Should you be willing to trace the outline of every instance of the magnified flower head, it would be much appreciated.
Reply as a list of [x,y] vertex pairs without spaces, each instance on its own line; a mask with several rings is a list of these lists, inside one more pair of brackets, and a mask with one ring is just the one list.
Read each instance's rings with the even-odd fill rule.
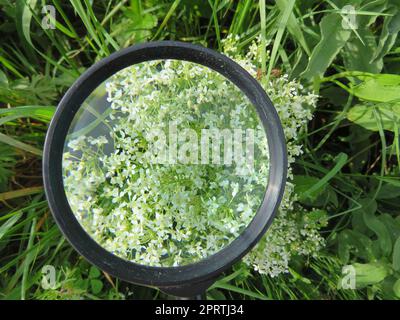
[[177,266],[199,261],[219,251],[239,236],[251,221],[262,201],[265,191],[269,168],[267,140],[255,108],[241,91],[221,75],[205,67],[189,62],[173,60],[156,60],[135,65],[122,70],[111,77],[86,100],[74,121],[66,143],[63,164],[66,194],[73,212],[90,236],[106,249],[123,258],[142,264],[154,266]]

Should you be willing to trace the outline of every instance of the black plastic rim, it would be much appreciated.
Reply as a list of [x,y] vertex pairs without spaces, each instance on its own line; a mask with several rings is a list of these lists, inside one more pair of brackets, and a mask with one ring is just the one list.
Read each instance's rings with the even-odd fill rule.
[[[260,239],[272,222],[282,198],[287,174],[287,160],[285,139],[282,127],[276,111],[267,95],[258,82],[243,68],[226,56],[207,48],[187,43],[172,41],[160,41],[135,45],[117,52],[93,65],[74,83],[61,100],[50,124],[45,141],[43,163],[43,172],[45,191],[52,213],[63,234],[77,251],[90,262],[106,272],[112,275],[129,282],[143,285],[163,287],[184,285],[206,281],[218,275],[244,256]],[[194,62],[217,71],[236,85],[249,99],[255,107],[264,126],[269,147],[270,169],[266,192],[261,206],[251,222],[240,236],[219,252],[199,262],[177,267],[153,267],[137,264],[121,258],[104,249],[88,235],[75,217],[70,207],[64,190],[62,170],[62,158],[65,140],[73,118],[83,102],[98,85],[120,70],[131,65],[158,59],[173,59]]]

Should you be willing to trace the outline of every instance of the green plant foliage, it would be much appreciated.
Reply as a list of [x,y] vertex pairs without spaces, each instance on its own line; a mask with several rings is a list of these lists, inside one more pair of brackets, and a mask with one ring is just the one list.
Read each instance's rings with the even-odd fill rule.
[[[285,199],[275,222],[258,248],[220,277],[207,293],[208,299],[400,299],[400,75],[400,5],[398,0],[297,0],[258,1],[196,0],[127,0],[92,1],[88,0],[48,1],[56,10],[55,29],[42,28],[42,1],[26,0],[0,0],[2,41],[0,51],[0,299],[154,299],[167,297],[156,289],[139,287],[116,279],[89,265],[68,245],[51,218],[43,192],[41,172],[41,152],[48,124],[61,97],[77,78],[95,62],[117,50],[136,43],[153,40],[181,40],[220,50],[227,44],[225,53],[243,64],[274,99],[288,139],[289,158],[291,166]],[[42,287],[43,266],[55,267],[55,285],[51,288]],[[345,270],[355,271],[355,288],[349,290],[344,284],[349,275]],[[342,8],[352,5],[352,15]],[[311,92],[310,97],[303,101],[306,92]]]
[[400,76],[393,74],[380,74],[363,77],[359,77],[362,81],[359,85],[352,87],[352,93],[357,97],[363,100],[377,102],[392,102],[400,100],[400,93],[398,89],[400,84]]
[[369,285],[373,285],[381,282],[389,275],[389,271],[386,265],[379,263],[370,263],[364,264],[356,263],[352,265],[355,267],[356,275],[356,283],[358,288],[363,288]]
[[344,29],[341,24],[342,18],[337,14],[331,14],[324,16],[320,24],[321,32],[321,38],[319,42],[312,52],[308,65],[302,76],[307,79],[311,79],[316,76],[318,77],[322,76],[331,64],[350,37],[352,31]]
[[384,129],[386,130],[395,131],[396,129],[396,125],[400,124],[400,103],[390,103],[374,105],[375,104],[365,104],[353,106],[348,112],[347,119],[369,130],[375,131],[379,130],[378,124],[378,120],[374,114],[374,109],[378,112],[380,116],[380,120]]

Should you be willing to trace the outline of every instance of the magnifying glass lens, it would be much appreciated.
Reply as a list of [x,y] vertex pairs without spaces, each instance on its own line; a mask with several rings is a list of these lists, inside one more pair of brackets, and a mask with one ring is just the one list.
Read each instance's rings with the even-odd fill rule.
[[63,183],[68,202],[76,218],[87,233],[105,249],[122,258],[142,265],[168,267],[181,266],[198,262],[214,254],[227,246],[240,235],[252,220],[263,201],[268,180],[269,160],[267,139],[256,109],[240,89],[216,71],[191,62],[176,60],[154,60],[130,66],[116,73],[105,81],[88,96],[75,116],[65,141],[63,157]]

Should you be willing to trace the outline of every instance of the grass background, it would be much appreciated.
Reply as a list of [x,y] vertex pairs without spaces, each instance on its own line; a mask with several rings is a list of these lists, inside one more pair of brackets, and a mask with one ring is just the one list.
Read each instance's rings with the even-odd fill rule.
[[[83,71],[96,61],[123,47],[145,41],[168,39],[192,42],[216,49],[221,49],[221,40],[230,34],[239,36],[238,45],[243,51],[257,37],[261,38],[262,59],[259,66],[260,76],[267,78],[286,73],[320,96],[318,107],[307,129],[300,136],[305,152],[295,163],[295,181],[300,203],[307,208],[320,208],[328,213],[327,226],[321,231],[327,244],[317,257],[296,257],[291,261],[289,273],[273,278],[251,272],[240,263],[220,278],[206,294],[211,299],[400,299],[400,160],[399,134],[400,100],[400,5],[398,0],[270,0],[251,1],[207,0],[147,0],[97,1],[81,0],[59,1],[24,0],[12,1],[0,0],[0,107],[0,298],[5,299],[153,299],[166,297],[159,291],[124,283],[92,267],[76,253],[64,239],[51,218],[43,192],[41,172],[41,153],[47,126],[61,96]],[[54,265],[57,271],[57,289],[45,291],[40,284],[44,265]],[[357,272],[357,290],[344,289],[339,286],[344,265],[352,265]],[[56,15],[55,29],[42,28],[43,10],[44,5],[52,5]],[[342,23],[346,16],[342,8],[351,4],[355,12],[355,23]]]

